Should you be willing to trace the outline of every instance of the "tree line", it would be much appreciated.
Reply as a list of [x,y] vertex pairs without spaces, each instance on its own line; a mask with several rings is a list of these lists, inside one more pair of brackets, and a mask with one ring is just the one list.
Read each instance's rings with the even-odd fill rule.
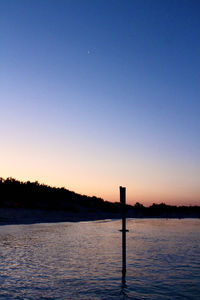
[[[67,211],[75,214],[86,213],[97,213],[105,212],[113,216],[120,217],[121,209],[121,204],[118,202],[113,203],[94,196],[92,197],[76,193],[65,188],[52,187],[47,185],[38,183],[38,181],[32,182],[29,181],[25,182],[20,181],[10,177],[6,179],[0,178],[0,207],[9,208],[16,208],[52,210],[58,210]],[[191,217],[200,218],[200,206],[174,206],[163,203],[159,204],[152,204],[151,206],[147,207],[137,202],[134,206],[130,205],[127,205],[127,216],[139,218],[150,217],[179,218]]]

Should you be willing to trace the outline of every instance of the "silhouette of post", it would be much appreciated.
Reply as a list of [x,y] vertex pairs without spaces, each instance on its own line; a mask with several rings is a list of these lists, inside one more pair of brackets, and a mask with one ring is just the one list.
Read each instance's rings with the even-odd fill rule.
[[122,215],[122,250],[122,277],[124,282],[125,282],[126,268],[126,232],[129,230],[126,230],[126,188],[120,186],[120,199]]

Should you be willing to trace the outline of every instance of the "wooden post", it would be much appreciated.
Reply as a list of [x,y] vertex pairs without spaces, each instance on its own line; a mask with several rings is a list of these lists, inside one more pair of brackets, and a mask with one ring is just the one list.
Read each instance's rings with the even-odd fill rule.
[[126,232],[129,230],[126,230],[126,188],[120,186],[120,201],[122,209],[122,243],[122,277],[125,281],[126,269]]

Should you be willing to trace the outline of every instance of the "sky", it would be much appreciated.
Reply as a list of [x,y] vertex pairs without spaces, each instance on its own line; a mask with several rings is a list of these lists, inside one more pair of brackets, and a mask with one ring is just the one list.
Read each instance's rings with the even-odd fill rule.
[[174,205],[200,205],[200,15],[200,2],[196,0],[44,0],[0,0],[0,126],[1,130],[0,151],[0,178],[13,177],[20,180],[38,181],[52,186],[65,187],[78,193],[97,196],[109,201],[119,201],[119,186],[125,186],[127,190],[127,202],[131,204],[138,202],[147,205],[163,202]]

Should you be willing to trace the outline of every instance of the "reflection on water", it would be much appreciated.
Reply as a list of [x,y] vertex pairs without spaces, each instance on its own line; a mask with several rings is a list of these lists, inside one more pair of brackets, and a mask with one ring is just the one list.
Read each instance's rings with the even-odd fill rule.
[[0,299],[137,299],[199,299],[200,291],[200,220],[185,219],[185,220],[132,219],[127,222],[128,231],[127,238],[127,272],[126,279],[121,277],[121,235],[119,231],[122,222],[116,221],[45,224],[0,226]]

